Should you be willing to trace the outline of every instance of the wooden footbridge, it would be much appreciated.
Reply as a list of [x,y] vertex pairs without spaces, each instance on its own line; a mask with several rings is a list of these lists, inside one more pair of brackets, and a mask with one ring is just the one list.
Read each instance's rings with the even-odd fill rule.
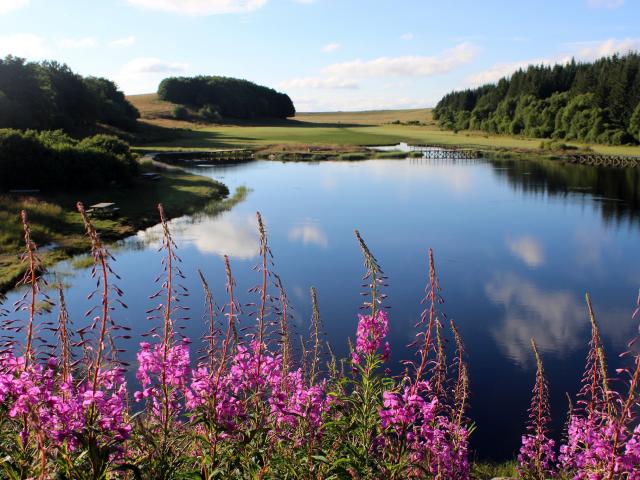
[[419,145],[409,145],[408,147],[410,151],[423,153],[423,159],[436,160],[476,160],[482,157],[482,152],[473,149],[453,148],[440,148],[431,146]]

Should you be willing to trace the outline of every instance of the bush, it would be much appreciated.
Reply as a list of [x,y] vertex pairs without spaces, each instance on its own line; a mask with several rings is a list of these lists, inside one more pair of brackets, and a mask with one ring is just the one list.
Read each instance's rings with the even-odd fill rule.
[[198,112],[201,117],[206,120],[213,122],[222,122],[222,116],[216,106],[208,104],[200,108]]
[[49,191],[54,191],[63,189],[80,190],[114,182],[121,183],[128,183],[138,171],[138,165],[129,149],[129,145],[114,136],[102,135],[87,138],[79,142],[60,131],[37,132],[32,130],[23,131],[8,129],[0,130],[0,189],[39,189]]
[[173,118],[177,119],[178,120],[184,120],[188,119],[189,115],[188,109],[182,105],[178,105],[173,109],[172,114]]

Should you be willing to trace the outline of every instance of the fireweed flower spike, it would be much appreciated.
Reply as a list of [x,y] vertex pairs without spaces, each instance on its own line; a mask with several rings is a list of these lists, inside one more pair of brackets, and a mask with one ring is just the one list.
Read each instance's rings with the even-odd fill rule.
[[184,277],[178,265],[180,260],[175,251],[177,247],[173,240],[163,207],[159,203],[158,208],[163,233],[162,248],[165,255],[162,261],[163,273],[157,280],[162,281],[160,290],[150,297],[153,299],[164,296],[164,302],[149,311],[149,319],[159,318],[162,323],[162,332],[159,339],[160,342],[153,345],[147,342],[141,343],[137,356],[139,367],[136,375],[143,389],[134,394],[136,401],[147,400],[148,414],[157,421],[164,441],[168,441],[172,422],[180,411],[180,402],[186,391],[190,366],[189,347],[189,339],[183,338],[181,342],[176,342],[176,316],[186,308],[180,305],[180,297],[184,295],[184,290],[176,281]]
[[24,353],[25,365],[28,365],[34,361],[37,354],[35,347],[35,341],[38,335],[39,326],[36,322],[38,314],[37,302],[42,298],[46,302],[53,305],[49,298],[42,290],[42,284],[46,284],[43,277],[45,272],[40,259],[37,253],[37,247],[32,239],[31,228],[26,210],[21,210],[21,216],[24,233],[25,250],[21,259],[27,267],[24,275],[17,286],[28,286],[28,292],[15,305],[16,310],[28,311],[28,317],[26,325]]
[[548,386],[545,376],[543,364],[535,341],[532,338],[531,343],[536,362],[536,377],[531,404],[529,411],[529,422],[527,426],[528,433],[522,437],[522,442],[518,458],[518,472],[523,479],[542,480],[555,475],[555,451],[555,442],[548,437],[548,426],[550,422],[550,412]]
[[[414,370],[415,377],[406,379],[393,390],[383,392],[383,407],[380,411],[381,424],[384,430],[382,454],[395,466],[390,473],[393,478],[404,478],[409,475],[421,478],[425,471],[434,478],[469,478],[468,449],[468,431],[464,415],[468,385],[467,372],[464,362],[464,348],[454,323],[450,323],[456,339],[457,350],[453,365],[458,374],[454,384],[454,395],[451,404],[447,405],[443,393],[447,370],[444,343],[436,303],[442,303],[432,250],[429,254],[429,280],[426,297],[422,302],[428,305],[416,327],[423,330],[418,335],[418,340],[411,345],[418,348],[419,364],[409,364]],[[432,333],[433,328],[437,331],[434,345]],[[433,349],[434,360],[427,359]],[[439,388],[432,387],[439,384]]]

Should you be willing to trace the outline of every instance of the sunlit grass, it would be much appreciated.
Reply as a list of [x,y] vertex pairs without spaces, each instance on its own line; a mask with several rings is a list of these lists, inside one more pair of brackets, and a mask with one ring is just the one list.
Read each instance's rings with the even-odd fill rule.
[[[181,130],[170,130],[175,138],[168,140],[158,140],[138,146],[150,149],[205,149],[251,147],[260,147],[277,143],[308,144],[358,145],[363,146],[395,144],[401,142],[440,145],[455,145],[468,147],[540,150],[541,139],[502,135],[490,135],[483,132],[462,131],[457,133],[439,128],[433,119],[431,109],[353,112],[303,113],[288,121],[243,123],[231,125],[215,125],[174,120],[171,116],[173,104],[159,100],[153,94],[128,97],[141,112],[143,121],[156,127]],[[589,145],[594,152],[615,155],[640,155],[640,146]],[[574,142],[566,143],[584,148],[588,145]],[[407,122],[419,122],[419,125],[408,125]]]

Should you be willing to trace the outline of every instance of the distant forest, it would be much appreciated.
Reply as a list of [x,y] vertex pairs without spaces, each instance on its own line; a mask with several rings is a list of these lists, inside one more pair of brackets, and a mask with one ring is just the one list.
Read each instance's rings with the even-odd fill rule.
[[480,130],[493,133],[520,134],[533,137],[573,140],[590,143],[625,144],[640,142],[640,53],[631,53],[622,56],[605,57],[592,63],[577,63],[573,60],[565,65],[545,66],[531,66],[493,84],[450,93],[441,99],[433,112],[441,127],[454,130]]
[[287,118],[295,115],[295,108],[289,96],[267,87],[258,85],[246,80],[217,76],[197,76],[195,77],[175,77],[164,79],[159,85],[158,94],[161,99],[182,105],[198,109],[201,116],[214,120],[229,117],[243,119],[266,118]]

